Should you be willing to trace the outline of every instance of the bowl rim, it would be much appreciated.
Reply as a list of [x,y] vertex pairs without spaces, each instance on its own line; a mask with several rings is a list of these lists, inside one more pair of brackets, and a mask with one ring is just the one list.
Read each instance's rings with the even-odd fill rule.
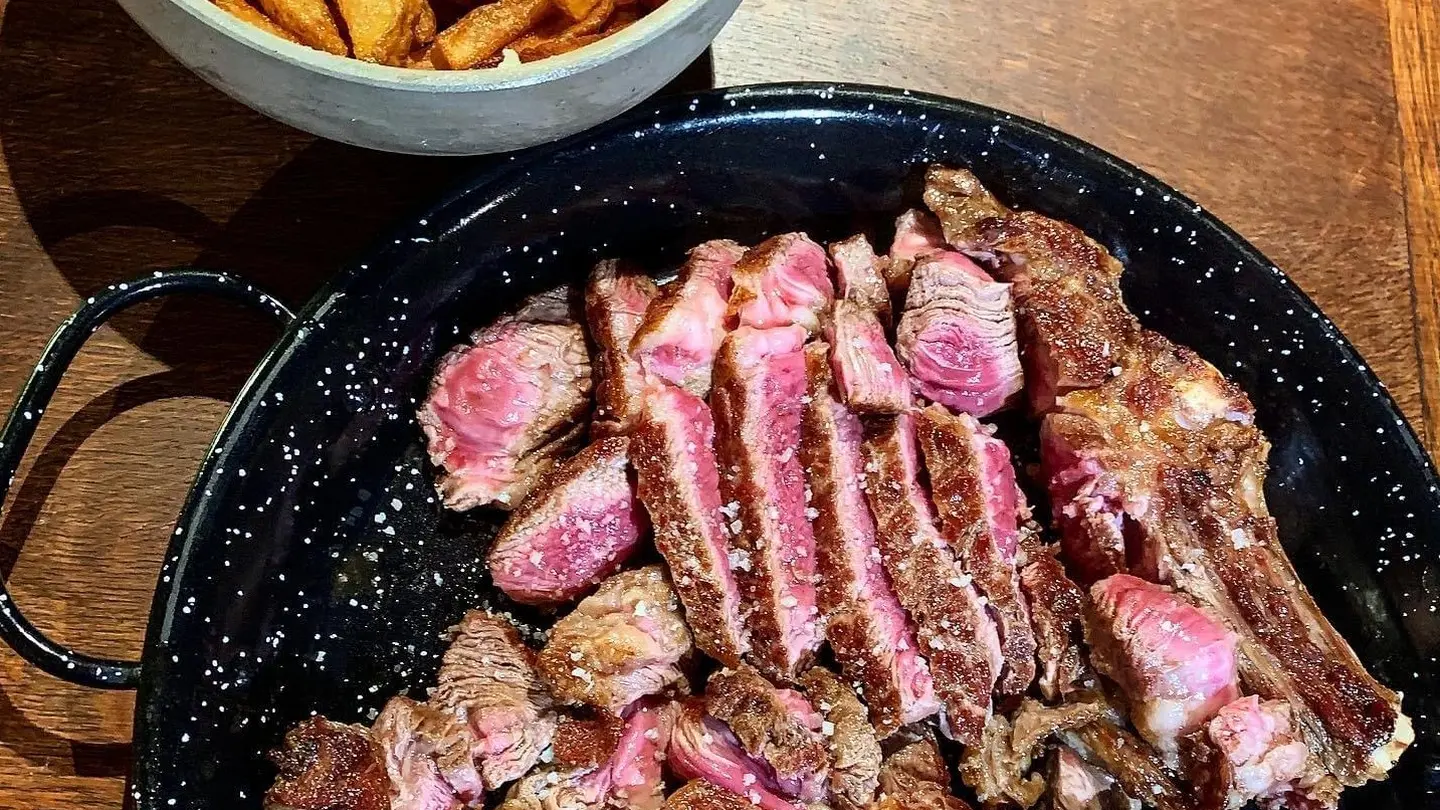
[[208,0],[166,0],[218,34],[262,54],[332,78],[377,87],[429,92],[468,92],[521,88],[541,84],[590,70],[621,55],[635,51],[646,44],[670,33],[679,23],[713,0],[669,0],[628,27],[605,39],[564,54],[514,66],[461,70],[426,70],[378,64],[333,54],[289,41],[242,21]]

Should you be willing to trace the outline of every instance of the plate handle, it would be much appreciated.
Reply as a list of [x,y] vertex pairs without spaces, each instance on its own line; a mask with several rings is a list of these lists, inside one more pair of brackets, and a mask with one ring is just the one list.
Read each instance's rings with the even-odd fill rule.
[[[271,313],[280,323],[288,325],[295,317],[284,304],[241,279],[226,274],[179,267],[113,286],[94,296],[61,323],[42,352],[41,357],[19,395],[0,433],[0,505],[4,500],[45,407],[49,403],[67,369],[90,335],[114,315],[136,304],[159,297],[181,293],[203,293],[240,301]],[[6,584],[0,580],[0,637],[25,659],[50,675],[84,686],[117,689],[135,688],[140,680],[139,662],[104,659],[79,653],[52,640],[28,621],[12,600]]]

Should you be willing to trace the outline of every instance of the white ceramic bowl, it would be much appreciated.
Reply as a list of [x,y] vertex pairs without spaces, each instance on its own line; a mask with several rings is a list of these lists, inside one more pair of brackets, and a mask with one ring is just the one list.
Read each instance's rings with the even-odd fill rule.
[[375,149],[420,154],[481,154],[514,150],[562,138],[617,116],[664,86],[704,51],[739,5],[740,0],[672,0],[617,34],[577,51],[528,64],[470,71],[407,70],[340,57],[282,40],[246,24],[204,0],[119,0],[121,6],[167,51],[219,90],[272,117],[322,137]]

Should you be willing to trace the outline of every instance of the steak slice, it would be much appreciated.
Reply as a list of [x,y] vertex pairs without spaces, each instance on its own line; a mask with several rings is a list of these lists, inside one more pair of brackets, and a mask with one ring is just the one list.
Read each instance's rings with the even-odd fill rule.
[[1136,804],[1116,786],[1114,778],[1097,768],[1087,763],[1069,747],[1059,746],[1052,751],[1047,770],[1047,779],[1052,810],[1131,810]]
[[994,281],[972,261],[954,250],[935,251],[917,260],[897,330],[896,353],[908,371],[914,393],[958,411],[983,417],[1008,405],[1024,388],[1010,285]]
[[1005,666],[997,686],[1003,694],[1022,694],[1036,678],[1036,639],[1032,630],[1029,608],[1021,592],[1017,567],[1020,519],[1029,513],[1016,481],[1009,449],[986,427],[967,414],[953,415],[937,404],[916,413],[917,431],[944,536],[958,553],[961,567],[972,575],[982,595],[986,597],[998,630]]
[[1161,757],[1142,740],[1111,722],[1101,720],[1061,734],[1062,740],[1088,762],[1114,778],[1124,794],[1141,799],[1145,804],[1158,810],[1196,810],[1193,792],[1188,786],[1182,786],[1167,768]]
[[659,289],[648,276],[615,260],[606,260],[597,264],[591,273],[585,291],[585,312],[589,334],[597,350],[594,356],[594,384],[596,405],[591,428],[592,436],[599,437],[629,433],[637,422],[643,407],[644,376],[639,362],[630,355],[630,345]]
[[1205,727],[1188,740],[1189,776],[1197,791],[1201,810],[1240,810],[1256,800],[1263,806],[1312,808],[1335,807],[1341,787],[1333,778],[1326,775],[1303,742],[1297,738],[1291,723],[1289,705],[1280,701],[1263,701],[1254,695],[1235,701],[1221,708]]
[[636,550],[649,525],[648,516],[638,500],[630,473],[628,437],[619,436],[601,439],[549,471],[529,498],[509,517],[492,544],[487,560],[494,583],[513,600],[526,604],[543,605],[566,603],[584,594],[621,567]]
[[[551,698],[534,670],[534,653],[522,643],[512,623],[485,611],[468,611],[450,632],[453,640],[443,656],[435,687],[427,704],[445,717],[451,734],[462,735],[472,761],[477,763],[485,789],[493,790],[522,776],[533,767],[552,740],[556,725]],[[448,749],[453,741],[436,743],[436,747]]]
[[770,764],[779,779],[797,785],[797,796],[805,802],[824,801],[826,794],[826,781],[829,764],[827,748],[821,735],[822,717],[804,695],[791,689],[777,688],[749,666],[733,670],[723,670],[712,675],[706,687],[705,703],[707,715],[726,723],[748,755]]
[[876,255],[868,239],[862,234],[857,234],[846,239],[830,243],[827,251],[835,270],[837,299],[850,302],[874,314],[883,328],[889,328],[893,324],[891,296],[882,271],[882,261]]
[[918,641],[929,662],[935,688],[943,707],[942,727],[949,736],[968,745],[978,744],[990,712],[991,692],[1003,662],[997,631],[970,577],[961,568],[935,526],[935,513],[920,483],[913,416],[906,414],[892,417],[877,417],[865,426],[866,493],[877,522],[882,562],[901,603],[918,624]]
[[[484,799],[484,790],[462,734],[445,734],[446,720],[429,708],[406,697],[397,697],[390,700],[375,721],[374,734],[386,754],[386,768],[392,789],[392,805],[417,810],[450,810],[463,806],[480,807]],[[466,794],[462,797],[446,778],[445,770],[464,775],[463,788]],[[436,745],[448,745],[448,750],[437,749]]]
[[654,542],[668,565],[698,649],[727,666],[737,666],[750,646],[742,622],[739,589],[731,566],[720,492],[720,479],[715,450],[715,429],[712,411],[703,400],[679,388],[652,380],[647,387],[645,408],[631,443],[631,461],[637,472],[638,492],[654,524]]
[[713,240],[693,248],[677,279],[661,288],[649,307],[630,344],[630,352],[645,372],[703,398],[709,394],[714,357],[726,332],[725,316],[732,285],[731,272],[745,249],[729,240]]
[[1032,213],[994,215],[996,204],[970,177],[948,174],[949,202],[962,212],[989,211],[972,227],[957,219],[948,238],[992,257],[1001,276],[1013,281],[1020,307],[1029,381],[1038,409],[1060,409],[1045,418],[1043,465],[1069,559],[1091,578],[1122,570],[1172,585],[1240,635],[1240,674],[1248,690],[1264,698],[1285,701],[1306,745],[1341,783],[1351,787],[1384,777],[1414,737],[1413,725],[1401,711],[1397,694],[1375,681],[1304,589],[1283,549],[1263,497],[1268,442],[1254,424],[1254,410],[1242,391],[1193,353],[1139,327],[1119,296],[1120,264],[1076,229]]
[[445,507],[461,511],[484,505],[510,509],[522,502],[540,475],[575,446],[583,431],[581,421],[590,405],[591,369],[583,332],[579,324],[523,320],[518,315],[505,317],[472,335],[470,344],[456,347],[441,360],[417,417],[426,437],[429,458],[441,471],[436,485]]
[[1034,805],[1045,792],[1045,781],[1037,774],[1032,773],[1032,766],[1042,753],[1044,744],[1057,734],[1098,721],[1117,722],[1113,708],[1097,697],[1050,706],[1025,698],[1009,719],[997,713],[986,726],[983,744],[966,749],[959,765],[959,772],[963,781],[975,790],[978,798],[988,806],[1012,802],[1026,808]]
[[894,414],[908,410],[912,401],[909,378],[886,338],[884,328],[873,312],[849,300],[843,300],[836,303],[825,333],[831,347],[831,363],[836,381],[844,401],[856,412],[871,414]]
[[830,307],[835,297],[824,249],[799,232],[772,237],[747,251],[734,268],[734,287],[729,299],[728,318],[735,325],[767,329],[798,324],[812,334],[819,332],[822,316]]
[[816,666],[802,676],[801,685],[807,696],[819,709],[824,719],[821,730],[827,741],[830,764],[828,786],[829,806],[842,810],[861,810],[874,801],[879,782],[882,753],[876,731],[867,720],[867,711],[854,692],[835,675]]
[[800,455],[811,487],[818,580],[817,598],[822,615],[828,617],[827,633],[832,650],[848,679],[859,684],[870,710],[870,719],[881,737],[887,737],[903,725],[923,720],[939,709],[928,664],[918,648],[914,625],[896,597],[882,563],[876,533],[876,523],[866,499],[861,421],[835,397],[824,343],[812,343],[805,347],[808,401],[804,409]]
[[685,683],[680,663],[692,652],[691,636],[680,614],[680,604],[660,566],[649,566],[616,574],[602,583],[595,593],[580,602],[573,612],[556,622],[536,663],[540,675],[559,701],[583,703],[617,714],[643,696],[658,694],[672,685]]
[[800,791],[799,784],[780,780],[768,763],[750,757],[728,727],[722,722],[705,714],[702,703],[692,698],[682,703],[677,715],[667,751],[667,762],[676,775],[685,779],[702,779],[714,785],[744,797],[752,805],[769,810],[801,810],[794,802]]
[[767,678],[792,683],[822,641],[815,590],[815,543],[805,501],[806,484],[798,456],[802,403],[806,388],[803,346],[807,332],[800,326],[759,329],[742,326],[726,338],[716,362],[713,404],[718,434],[722,492],[732,510],[737,508],[732,564],[749,609],[748,622],[752,662]]
[[1083,631],[1085,594],[1067,575],[1056,555],[1057,547],[1033,544],[1026,552],[1026,561],[1020,572],[1020,585],[1029,608],[1037,646],[1038,684],[1042,696],[1051,701],[1057,700],[1074,690],[1087,670],[1080,648]]
[[898,217],[895,224],[895,233],[887,260],[880,266],[891,294],[903,294],[910,285],[913,266],[916,259],[929,253],[946,247],[945,239],[939,222],[932,214],[918,209],[910,209]]
[[665,810],[753,810],[753,806],[747,798],[739,794],[718,786],[704,779],[694,779],[687,782],[668,797],[663,806]]
[[1235,634],[1171,590],[1125,574],[1118,574],[1093,585],[1085,632],[1095,669],[1118,684],[1130,706],[1130,717],[1139,733],[1172,763],[1178,761],[1179,738],[1205,723],[1223,706],[1239,697]]
[[368,729],[357,725],[339,724],[317,716],[305,720],[286,733],[283,747],[268,754],[279,770],[276,780],[267,792],[264,800],[267,810],[331,810],[336,807],[351,810],[390,810],[391,782],[386,770],[385,753]]

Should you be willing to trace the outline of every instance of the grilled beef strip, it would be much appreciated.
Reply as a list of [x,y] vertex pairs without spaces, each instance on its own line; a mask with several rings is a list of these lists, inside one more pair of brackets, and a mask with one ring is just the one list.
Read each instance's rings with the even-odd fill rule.
[[666,760],[675,774],[684,779],[702,779],[716,786],[745,797],[749,804],[769,810],[800,810],[796,803],[802,787],[794,781],[781,780],[769,764],[749,756],[726,724],[706,714],[703,703],[697,699],[689,699],[681,702],[668,746]]
[[801,676],[801,688],[823,716],[822,733],[826,740],[830,760],[829,783],[829,805],[837,810],[863,810],[875,799],[882,756],[876,729],[867,721],[867,709],[856,696],[855,692],[832,673],[822,668],[814,667]]
[[1116,784],[1114,778],[1083,760],[1071,748],[1060,746],[1052,750],[1045,776],[1049,787],[1049,810],[1139,810],[1140,803],[1125,795]]
[[993,281],[979,266],[957,251],[945,250],[929,253],[916,261],[897,330],[895,353],[907,370],[914,393],[958,411],[982,417],[1008,406],[1024,388],[1010,284]]
[[1018,486],[1007,446],[969,414],[952,414],[940,405],[932,405],[915,414],[916,428],[943,533],[956,551],[962,568],[972,574],[981,594],[985,596],[999,633],[1005,666],[998,684],[1000,693],[1011,695],[1024,693],[1035,679],[1037,646],[1028,605],[1021,591],[1018,567],[1021,520],[1029,514]]
[[450,810],[464,806],[480,807],[484,798],[484,786],[476,768],[464,735],[454,733],[448,720],[425,705],[406,697],[395,697],[390,700],[375,721],[373,734],[386,753],[386,767],[392,790],[391,806],[417,810]]
[[868,239],[861,233],[839,241],[830,243],[827,250],[835,270],[837,300],[849,301],[874,314],[885,330],[893,325],[892,302],[882,268],[884,261],[876,255]]
[[838,388],[845,403],[859,414],[895,414],[907,410],[912,402],[909,377],[886,337],[884,329],[874,312],[853,301],[842,300],[835,303],[831,318],[825,329],[825,336],[831,348],[830,360]]
[[589,335],[596,348],[593,359],[595,400],[595,408],[590,430],[593,438],[629,433],[638,421],[643,405],[644,374],[640,364],[630,353],[630,345],[644,318],[649,306],[659,292],[653,281],[644,273],[615,260],[606,260],[597,264],[591,273],[585,291],[585,312]]
[[719,440],[722,494],[737,513],[733,529],[733,567],[749,610],[748,625],[751,647],[750,660],[763,674],[778,682],[792,682],[808,663],[822,640],[815,590],[815,541],[806,510],[804,476],[798,456],[802,403],[806,388],[803,344],[807,334],[802,326],[767,328],[740,327],[726,338],[716,362],[713,404]]
[[1336,807],[1341,788],[1295,734],[1288,704],[1249,696],[1223,706],[1204,727],[1184,741],[1184,754],[1189,761],[1187,771],[1197,792],[1199,810],[1240,810],[1255,801],[1265,807],[1321,808]]
[[817,599],[822,614],[828,618],[827,634],[830,645],[847,678],[858,684],[869,707],[871,721],[881,737],[887,737],[901,726],[924,719],[939,710],[928,665],[918,646],[914,624],[897,598],[882,564],[876,533],[876,523],[864,493],[866,484],[861,446],[863,438],[861,421],[837,398],[826,357],[826,344],[816,342],[805,346],[808,400],[805,404],[800,455],[811,487],[818,574]]
[[1086,660],[1080,648],[1086,595],[1068,576],[1057,555],[1059,547],[1042,545],[1035,538],[1037,533],[1032,530],[1022,534],[1022,545],[1025,549],[1025,562],[1020,571],[1020,586],[1028,604],[1037,645],[1038,687],[1046,700],[1055,701],[1074,690],[1087,672]]
[[911,209],[898,216],[895,225],[895,233],[888,256],[881,265],[881,271],[892,294],[902,296],[910,285],[913,266],[917,259],[931,252],[945,248],[946,244],[939,221],[931,213],[918,209]]
[[727,317],[733,325],[766,329],[797,324],[813,334],[820,330],[822,319],[834,301],[834,292],[824,249],[799,232],[775,236],[748,250],[735,266],[733,273],[734,287],[730,297]]
[[583,418],[590,407],[591,367],[582,327],[567,317],[563,296],[564,290],[527,302],[519,313],[502,318],[473,334],[469,344],[457,346],[440,361],[427,397],[417,414],[431,460],[441,471],[436,485],[445,507],[461,511],[484,505],[508,510],[520,504],[543,472],[572,450],[584,433]]
[[704,696],[707,715],[726,723],[748,755],[771,765],[779,779],[799,785],[798,796],[806,801],[824,801],[829,765],[827,746],[821,732],[824,721],[811,702],[798,691],[774,686],[751,667],[743,666],[738,669],[721,670],[710,677]]
[[680,602],[659,565],[619,572],[601,584],[595,593],[581,601],[572,612],[555,623],[537,661],[537,670],[557,700],[586,704],[617,714],[643,696],[658,694],[675,685],[687,685],[680,665],[692,651],[692,637],[680,614]]
[[875,417],[865,425],[864,453],[867,497],[878,525],[877,539],[884,567],[901,603],[917,623],[920,646],[929,662],[935,690],[943,706],[942,727],[950,737],[970,745],[978,744],[990,714],[991,692],[1004,662],[997,631],[969,575],[962,570],[936,526],[934,510],[921,484],[913,415],[906,414],[890,417]]
[[871,810],[970,810],[970,805],[951,792],[948,768],[942,757],[933,735],[928,728],[924,728],[919,738],[902,746],[886,755],[881,765],[878,779],[880,791],[878,801],[870,805]]
[[1254,410],[1242,391],[1192,352],[1140,328],[1123,303],[1118,284],[1121,264],[1076,228],[1030,212],[1007,212],[967,171],[935,167],[928,175],[926,199],[945,224],[947,239],[977,255],[989,255],[999,275],[1015,284],[1033,406],[1049,413],[1042,427],[1045,471],[1068,558],[1092,578],[1123,570],[1173,585],[1240,635],[1240,672],[1246,688],[1264,698],[1287,702],[1305,743],[1343,785],[1353,786],[1384,777],[1415,736],[1411,722],[1401,711],[1398,696],[1370,676],[1347,643],[1320,612],[1285,554],[1262,495],[1269,445],[1254,423]]
[[385,810],[390,808],[391,782],[387,772],[384,751],[369,730],[363,726],[335,723],[319,716],[307,719],[286,733],[283,747],[269,754],[279,771],[278,777],[266,794],[264,804],[268,810]]
[[709,394],[714,357],[726,332],[725,317],[732,286],[731,272],[745,249],[729,240],[713,240],[693,248],[675,280],[660,289],[631,340],[630,351],[645,373],[680,387],[701,398]]
[[493,582],[513,600],[526,604],[547,605],[568,602],[582,595],[620,568],[634,554],[649,526],[648,516],[636,496],[629,463],[630,440],[622,435],[601,439],[547,472],[529,498],[506,521],[490,548],[487,559]]
[[687,782],[667,797],[663,806],[664,810],[753,810],[754,805],[746,798],[739,794],[718,786],[702,778],[697,778]]
[[1096,695],[1050,707],[1026,697],[1009,718],[996,714],[987,725],[982,745],[967,748],[960,762],[959,772],[963,781],[975,790],[978,798],[988,806],[1012,802],[1028,809],[1044,795],[1046,785],[1042,777],[1031,772],[1033,763],[1042,754],[1042,745],[1059,733],[1098,721],[1114,722],[1118,719],[1109,704]]
[[1167,768],[1161,757],[1142,740],[1112,722],[1100,721],[1060,733],[1063,742],[1088,762],[1113,777],[1126,795],[1137,798],[1156,810],[1198,810],[1192,790],[1180,783]]

